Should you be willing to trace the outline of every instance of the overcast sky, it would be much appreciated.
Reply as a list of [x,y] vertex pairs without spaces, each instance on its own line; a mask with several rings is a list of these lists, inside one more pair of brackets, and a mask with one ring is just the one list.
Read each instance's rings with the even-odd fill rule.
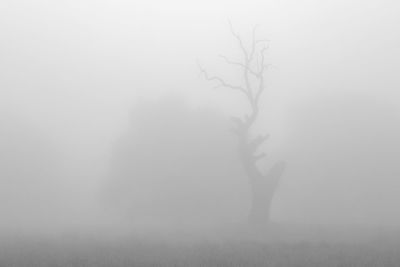
[[[211,1],[169,1],[87,0],[55,1],[48,0],[22,1],[2,0],[0,6],[0,112],[27,122],[46,137],[80,174],[69,180],[83,196],[101,183],[112,144],[128,125],[131,107],[141,98],[156,97],[164,92],[181,91],[192,104],[220,108],[225,112],[239,114],[245,106],[237,96],[223,89],[216,90],[199,76],[198,61],[209,70],[236,81],[237,73],[224,65],[219,57],[220,53],[240,60],[240,53],[229,29],[228,20],[247,41],[255,24],[259,25],[257,34],[270,40],[268,59],[273,66],[268,74],[269,82],[260,129],[268,129],[273,136],[271,146],[278,156],[286,157],[290,167],[276,199],[273,215],[276,219],[306,222],[373,223],[393,224],[400,223],[400,182],[396,162],[398,158],[400,126],[400,79],[398,74],[400,58],[400,2],[392,0],[347,0]],[[356,173],[351,173],[348,163],[355,158]],[[390,154],[389,159],[382,161],[379,153]],[[350,149],[357,139],[357,153]],[[368,169],[375,164],[379,165],[373,171]],[[338,162],[333,167],[326,162]],[[367,134],[359,141],[360,133]],[[382,170],[391,170],[383,175]]]

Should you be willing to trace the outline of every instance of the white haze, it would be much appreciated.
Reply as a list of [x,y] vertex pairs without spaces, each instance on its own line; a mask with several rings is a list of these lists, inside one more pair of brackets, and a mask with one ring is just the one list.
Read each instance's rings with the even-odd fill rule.
[[[0,213],[2,224],[22,229],[34,225],[73,227],[89,224],[111,224],[118,215],[106,204],[102,194],[109,178],[109,167],[114,147],[130,126],[131,112],[142,100],[154,99],[171,92],[182,94],[191,106],[217,109],[226,114],[239,115],[246,111],[246,104],[235,93],[222,88],[216,89],[199,75],[198,61],[211,72],[223,75],[233,81],[237,81],[239,73],[224,64],[219,55],[223,54],[233,58],[240,58],[239,49],[229,30],[229,20],[246,41],[250,39],[252,28],[257,24],[260,36],[271,39],[268,60],[273,66],[268,74],[268,88],[258,130],[272,134],[267,149],[271,160],[286,159],[288,168],[274,201],[272,216],[274,221],[316,224],[358,224],[400,226],[400,140],[400,79],[398,74],[400,58],[400,2],[387,0],[347,1],[290,0],[270,1],[163,1],[87,0],[55,1],[48,0],[26,1],[2,0],[0,4],[0,161],[17,162],[15,166],[1,165],[6,174],[18,170],[15,180],[1,177],[1,194]],[[247,201],[241,183],[223,184],[216,183],[209,186],[229,187],[230,192],[239,192],[238,198]],[[43,179],[34,182],[28,178],[36,167]]]

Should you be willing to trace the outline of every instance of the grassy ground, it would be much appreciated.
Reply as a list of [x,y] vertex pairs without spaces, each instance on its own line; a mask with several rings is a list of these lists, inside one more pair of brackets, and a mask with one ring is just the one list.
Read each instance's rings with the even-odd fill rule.
[[3,238],[0,247],[0,267],[82,267],[86,267],[159,266],[173,267],[182,266],[188,267],[207,266],[213,267],[224,266],[241,266],[245,267],[258,266],[285,267],[353,267],[357,266],[400,267],[400,243],[397,238],[371,239],[358,242],[347,242],[341,241],[333,242],[310,240],[298,240],[294,241],[276,240],[272,242],[263,242],[259,240],[238,238],[234,239],[204,240],[200,239],[172,241],[171,237],[161,238],[132,237],[116,238],[92,236],[90,237],[79,234],[54,237],[23,237]]

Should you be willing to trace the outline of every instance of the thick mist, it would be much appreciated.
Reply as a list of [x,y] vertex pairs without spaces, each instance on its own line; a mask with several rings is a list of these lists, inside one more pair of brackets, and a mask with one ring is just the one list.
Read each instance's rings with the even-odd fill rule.
[[399,140],[400,124],[398,63],[400,59],[399,4],[390,0],[346,1],[186,1],[91,1],[7,1],[0,2],[0,205],[1,227],[18,231],[29,229],[121,228],[135,225],[176,226],[232,225],[245,222],[250,204],[249,186],[237,155],[237,141],[231,131],[231,116],[245,116],[250,109],[242,95],[225,88],[216,88],[201,75],[199,65],[235,84],[241,83],[241,70],[225,63],[220,54],[241,61],[240,48],[230,30],[229,21],[248,47],[255,24],[259,36],[269,40],[266,60],[270,66],[266,76],[266,87],[254,133],[268,133],[270,137],[262,147],[268,156],[259,164],[264,171],[278,160],[286,160],[287,167],[272,201],[271,220],[277,223],[320,225],[360,225],[398,228],[400,224]]

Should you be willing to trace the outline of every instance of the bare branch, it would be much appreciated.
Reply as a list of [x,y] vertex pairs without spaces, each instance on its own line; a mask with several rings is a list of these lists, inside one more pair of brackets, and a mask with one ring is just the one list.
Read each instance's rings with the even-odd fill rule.
[[226,57],[227,56],[220,55],[221,59],[222,57],[226,63],[231,65],[235,65],[240,67],[246,70],[250,73],[257,77],[259,76],[259,74],[251,69],[249,66],[247,66],[244,64],[240,62],[233,61]]
[[265,52],[267,49],[267,47],[265,45],[260,51],[260,56],[261,58],[259,74],[258,79],[259,77],[259,85],[258,90],[256,93],[255,100],[256,104],[258,104],[260,97],[265,88],[264,83],[264,76],[263,76],[265,69],[266,71],[265,58]]
[[244,68],[246,67],[243,63],[230,60],[230,59],[223,55],[219,55],[220,57],[224,59],[225,62],[232,65],[236,65]]
[[256,26],[254,26],[252,34],[252,44],[251,51],[249,57],[249,61],[251,62],[255,53],[256,49],[257,40],[256,39],[256,30],[258,26],[257,24]]
[[268,134],[264,135],[260,135],[255,138],[251,141],[249,142],[249,146],[253,148],[254,150],[266,140],[270,137],[269,136]]
[[237,90],[242,92],[243,93],[247,96],[248,95],[247,91],[243,87],[235,85],[230,84],[225,81],[225,80],[218,76],[210,76],[206,70],[205,70],[199,65],[200,70],[203,75],[204,75],[205,79],[210,81],[214,81],[218,82],[217,86],[215,87],[224,87],[229,88],[233,90]]
[[257,161],[267,156],[266,155],[264,152],[258,155],[253,156],[253,160],[256,161]]
[[230,20],[229,22],[232,35],[236,38],[243,53],[245,57],[245,61],[248,62],[249,60],[249,56],[247,51],[240,36],[235,32],[232,24]]
[[267,48],[265,45],[260,51],[261,62],[260,63],[260,74],[262,74],[264,70],[266,65],[264,64],[265,60],[265,52],[267,49]]
[[238,117],[234,116],[232,116],[231,119],[238,127],[245,127],[243,126],[247,123],[245,121]]
[[[259,103],[261,96],[265,89],[264,80],[264,73],[269,66],[265,64],[265,52],[267,49],[269,44],[269,40],[259,39],[256,38],[257,26],[253,27],[251,48],[248,50],[246,49],[240,35],[235,31],[231,22],[229,20],[230,29],[232,34],[236,39],[244,55],[244,62],[232,60],[226,56],[220,55],[220,56],[227,64],[236,66],[241,68],[243,72],[242,75],[244,82],[243,86],[239,86],[228,83],[225,80],[218,76],[210,76],[205,70],[200,67],[201,72],[202,72],[207,80],[216,82],[216,87],[226,87],[234,90],[238,90],[246,95],[250,105],[251,110],[245,123],[248,130],[257,119],[259,112]],[[261,44],[264,43],[263,47],[259,47],[258,44]]]

